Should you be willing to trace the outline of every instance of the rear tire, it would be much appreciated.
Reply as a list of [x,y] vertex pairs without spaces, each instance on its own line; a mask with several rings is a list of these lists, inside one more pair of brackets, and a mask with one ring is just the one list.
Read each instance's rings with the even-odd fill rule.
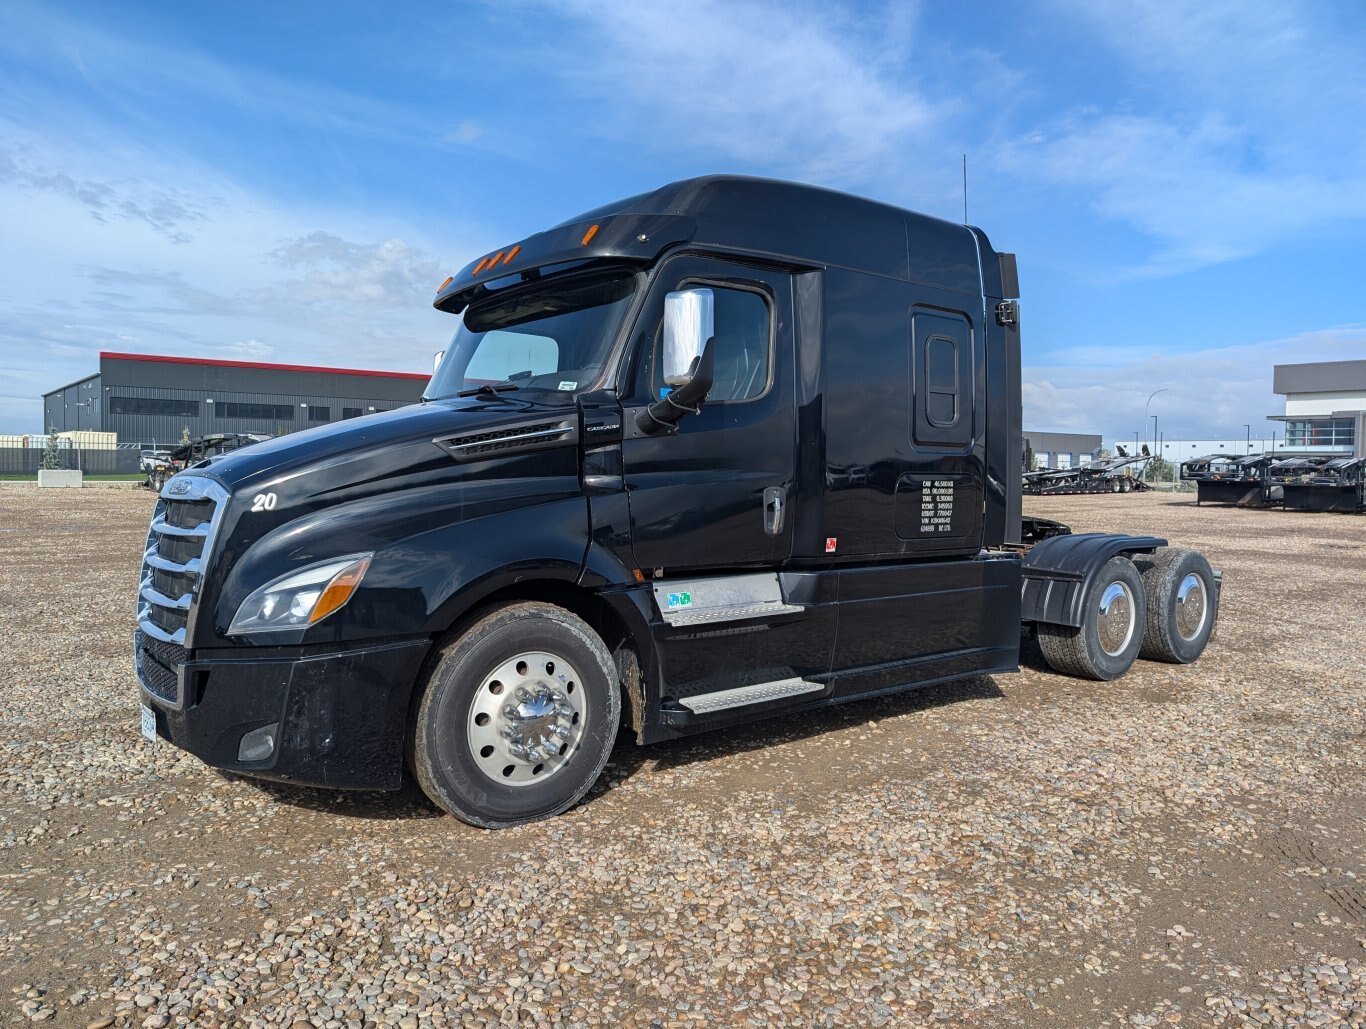
[[1161,548],[1152,555],[1140,555],[1134,562],[1141,574],[1147,598],[1147,614],[1140,656],[1145,659],[1175,663],[1191,663],[1203,653],[1213,631],[1218,613],[1219,598],[1212,570],[1207,560],[1196,551],[1176,548]]
[[1132,665],[1142,645],[1146,618],[1146,606],[1143,582],[1133,563],[1124,557],[1114,557],[1107,562],[1088,590],[1083,603],[1083,625],[1076,627],[1039,623],[1037,627],[1040,647],[1049,665],[1058,672],[1092,680],[1109,681],[1122,676]]
[[610,754],[620,719],[621,697],[614,665],[601,639],[577,615],[548,603],[523,602],[496,609],[466,627],[446,648],[430,671],[415,718],[411,763],[418,783],[433,803],[469,824],[486,828],[510,827],[554,816],[574,806],[594,784]]

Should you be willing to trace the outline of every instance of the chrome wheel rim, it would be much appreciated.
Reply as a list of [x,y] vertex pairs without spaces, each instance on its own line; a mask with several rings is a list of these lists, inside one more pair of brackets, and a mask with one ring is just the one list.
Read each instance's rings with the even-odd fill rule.
[[501,663],[483,678],[468,714],[467,735],[471,755],[484,776],[505,786],[520,787],[534,786],[556,774],[568,763],[580,745],[588,713],[585,690],[576,669],[562,656],[535,650],[519,654]]
[[1114,580],[1105,587],[1100,599],[1097,623],[1099,643],[1103,651],[1111,657],[1119,656],[1128,645],[1133,635],[1135,626],[1135,607],[1133,595],[1127,584]]
[[1206,589],[1202,577],[1194,573],[1189,573],[1183,578],[1176,592],[1175,603],[1175,618],[1177,631],[1184,640],[1191,641],[1197,638],[1204,626],[1207,615]]

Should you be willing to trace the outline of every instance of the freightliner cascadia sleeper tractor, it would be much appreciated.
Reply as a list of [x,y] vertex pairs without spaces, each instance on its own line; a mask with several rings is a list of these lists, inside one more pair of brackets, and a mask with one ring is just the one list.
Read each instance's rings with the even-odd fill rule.
[[621,728],[642,744],[927,684],[1017,670],[1022,626],[1034,628],[1048,661],[1062,672],[1108,681],[1139,657],[1187,663],[1200,655],[1216,621],[1220,579],[1201,555],[1146,536],[1021,532],[1019,296],[1013,255],[996,253],[981,230],[810,186],[735,177],[686,180],[600,208],[475,260],[440,287],[434,305],[460,321],[420,404],[281,437],[193,465],[162,488],[146,543],[135,643],[144,727],[216,767],[252,776],[337,788],[397,789],[408,771],[439,807],[477,826],[504,827],[564,812],[591,788]]

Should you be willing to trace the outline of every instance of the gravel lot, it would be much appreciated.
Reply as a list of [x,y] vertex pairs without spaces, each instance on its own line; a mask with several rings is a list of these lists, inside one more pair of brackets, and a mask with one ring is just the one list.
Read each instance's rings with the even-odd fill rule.
[[490,834],[441,816],[417,794],[339,794],[229,780],[169,746],[140,739],[130,645],[134,583],[152,497],[128,488],[41,491],[29,483],[0,483],[0,614],[6,627],[0,683],[0,1020],[77,1026],[572,1024],[1115,1025],[1366,1025],[1366,807],[1362,800],[1366,681],[1366,518],[1195,507],[1184,495],[1029,498],[1026,510],[1090,529],[1149,531],[1204,550],[1226,577],[1220,634],[1196,666],[1141,664],[1114,685],[1068,680],[1032,664],[1012,674],[640,750],[623,744],[588,803],[551,822]]

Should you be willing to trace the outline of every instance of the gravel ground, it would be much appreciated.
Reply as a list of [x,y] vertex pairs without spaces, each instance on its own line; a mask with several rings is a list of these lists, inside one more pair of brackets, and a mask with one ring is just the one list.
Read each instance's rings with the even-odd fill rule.
[[1027,499],[1027,511],[1091,529],[1153,532],[1202,549],[1227,574],[1220,634],[1196,666],[1141,664],[1115,684],[1084,683],[1045,672],[1034,655],[1020,672],[644,749],[621,745],[590,800],[562,818],[492,834],[441,816],[417,794],[344,794],[267,786],[221,776],[169,746],[140,739],[130,647],[133,587],[152,497],[135,489],[40,490],[28,483],[0,483],[0,615],[6,627],[0,698],[0,1021],[78,1026],[637,1025],[1366,1025],[1366,811],[1362,803],[1366,634],[1366,518],[1196,507],[1179,494]]

